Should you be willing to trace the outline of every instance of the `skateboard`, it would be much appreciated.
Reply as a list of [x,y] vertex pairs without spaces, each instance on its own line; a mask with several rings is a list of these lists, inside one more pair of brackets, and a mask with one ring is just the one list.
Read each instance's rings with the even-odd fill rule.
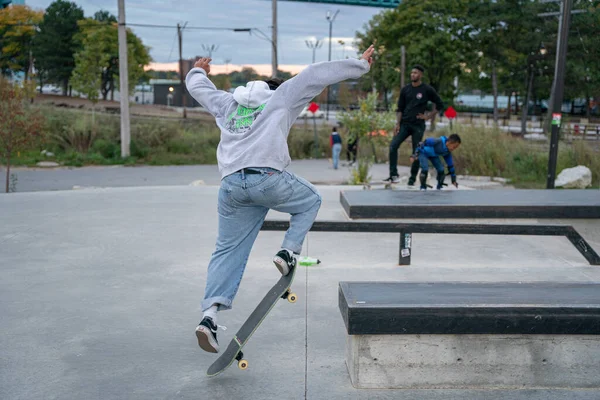
[[297,302],[297,295],[291,291],[291,286],[297,267],[293,267],[289,274],[281,277],[278,281],[268,292],[248,318],[237,332],[221,356],[207,369],[207,376],[216,376],[228,368],[233,362],[237,360],[238,367],[242,370],[246,370],[250,363],[245,359],[243,354],[242,349],[255,331],[260,325],[279,299],[285,299],[292,303]]
[[[399,185],[402,186],[406,186],[410,189],[417,190],[419,189],[417,185],[411,186],[407,186],[406,182],[402,183],[398,182],[399,183],[383,182],[370,182],[368,183],[364,183],[363,186],[363,190],[370,190],[376,188],[383,187],[383,189],[390,190],[394,189],[394,187]],[[427,184],[428,188],[432,188],[432,186],[428,185]]]

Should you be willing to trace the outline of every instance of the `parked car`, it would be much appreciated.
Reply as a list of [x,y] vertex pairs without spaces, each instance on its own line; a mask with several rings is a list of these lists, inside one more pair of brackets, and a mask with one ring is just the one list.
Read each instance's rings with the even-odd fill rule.
[[313,116],[318,119],[323,118],[325,117],[325,113],[321,110],[317,110],[314,114],[308,110],[308,106],[306,106],[299,115],[299,118],[313,118]]

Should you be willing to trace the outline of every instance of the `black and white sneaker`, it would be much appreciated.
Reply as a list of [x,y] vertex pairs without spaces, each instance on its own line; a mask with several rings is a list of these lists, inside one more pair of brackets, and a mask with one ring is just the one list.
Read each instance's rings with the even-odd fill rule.
[[290,271],[296,264],[296,259],[293,254],[282,248],[273,258],[273,262],[282,275],[284,276],[288,275]]
[[400,181],[399,176],[395,175],[393,175],[383,180],[383,182],[388,183],[398,183]]
[[213,322],[212,318],[208,317],[204,317],[196,329],[196,334],[198,341],[198,345],[204,350],[208,352],[215,353],[219,353],[219,345],[217,339],[217,332],[218,326]]

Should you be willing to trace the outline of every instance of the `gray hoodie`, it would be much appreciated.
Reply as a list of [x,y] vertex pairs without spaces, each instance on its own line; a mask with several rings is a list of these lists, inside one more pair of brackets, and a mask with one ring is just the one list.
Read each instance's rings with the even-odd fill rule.
[[233,94],[216,89],[213,83],[208,79],[204,70],[200,68],[193,68],[186,77],[186,85],[189,92],[199,103],[215,117],[217,125],[221,131],[221,138],[217,151],[218,164],[222,178],[243,168],[254,167],[269,167],[282,171],[289,165],[290,161],[287,139],[291,127],[306,104],[328,86],[347,79],[358,78],[370,70],[367,60],[348,59],[339,61],[325,62],[310,65],[295,77],[283,83],[275,90],[271,90],[264,81],[251,81],[247,85],[236,88]]

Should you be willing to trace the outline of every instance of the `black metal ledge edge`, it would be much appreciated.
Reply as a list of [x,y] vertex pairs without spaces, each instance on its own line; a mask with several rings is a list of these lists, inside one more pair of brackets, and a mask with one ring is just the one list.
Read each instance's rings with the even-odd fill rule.
[[600,205],[575,204],[571,206],[567,203],[559,205],[545,205],[541,204],[521,205],[506,205],[446,204],[421,204],[417,208],[413,202],[394,204],[369,204],[352,202],[345,191],[340,191],[340,203],[350,219],[395,219],[444,218],[532,218],[546,219],[571,218],[577,219],[600,218]]
[[563,219],[570,218],[577,219],[600,218],[600,210],[594,207],[536,206],[493,206],[455,205],[451,206],[443,205],[430,206],[398,205],[373,206],[365,205],[350,205],[345,201],[344,208],[350,219],[376,219],[381,218],[385,219],[436,218],[512,218]]
[[[415,334],[503,334],[594,335],[600,335],[600,304],[595,305],[561,306],[544,306],[470,307],[466,306],[456,307],[431,306],[413,307],[391,307],[387,306],[377,307],[356,306],[349,304],[345,291],[348,291],[348,282],[339,282],[339,308],[349,335]],[[552,291],[547,294],[552,297]]]

